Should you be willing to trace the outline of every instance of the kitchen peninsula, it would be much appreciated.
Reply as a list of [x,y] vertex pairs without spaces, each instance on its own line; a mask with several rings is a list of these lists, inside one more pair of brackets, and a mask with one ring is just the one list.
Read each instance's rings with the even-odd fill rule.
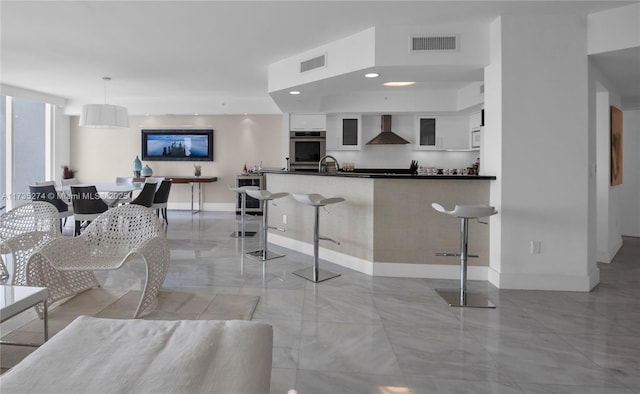
[[[340,241],[340,245],[322,241],[320,247],[320,258],[373,276],[389,276],[457,279],[459,274],[459,259],[454,257],[437,257],[436,252],[455,252],[459,250],[459,221],[435,211],[431,206],[435,201],[450,209],[456,204],[489,204],[490,181],[496,178],[492,176],[426,175],[356,172],[314,173],[278,171],[265,171],[267,188],[272,192],[317,193],[327,197],[344,197],[346,202],[321,209],[321,234]],[[312,255],[314,211],[288,197],[280,200],[269,209],[269,223],[286,228],[285,232],[270,233],[269,239],[272,243]],[[469,279],[487,280],[489,260],[489,225],[471,221],[470,226],[469,252],[480,256],[476,259],[470,259]]]

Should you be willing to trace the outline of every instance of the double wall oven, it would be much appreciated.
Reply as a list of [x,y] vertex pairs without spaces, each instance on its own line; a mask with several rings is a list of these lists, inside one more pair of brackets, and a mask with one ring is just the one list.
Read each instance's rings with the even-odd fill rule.
[[318,172],[318,161],[326,154],[326,131],[290,131],[290,171],[301,171]]

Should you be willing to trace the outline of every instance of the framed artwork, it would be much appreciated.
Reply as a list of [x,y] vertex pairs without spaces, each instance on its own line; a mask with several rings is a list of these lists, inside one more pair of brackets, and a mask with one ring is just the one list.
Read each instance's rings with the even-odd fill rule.
[[481,140],[481,130],[477,129],[479,130],[472,130],[471,135],[471,148],[480,148]]
[[610,129],[610,146],[611,152],[610,161],[610,172],[611,186],[619,185],[623,183],[623,114],[621,110],[611,105],[610,114],[610,120],[611,124]]
[[171,129],[166,130],[141,130],[142,138],[142,160],[151,161],[213,161],[213,129],[189,129],[185,130]]

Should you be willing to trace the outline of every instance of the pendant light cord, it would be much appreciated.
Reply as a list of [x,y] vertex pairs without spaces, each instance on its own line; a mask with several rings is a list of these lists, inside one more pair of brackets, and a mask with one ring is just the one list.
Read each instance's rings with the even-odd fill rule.
[[104,85],[104,103],[106,106],[107,102],[107,82],[111,80],[111,78],[109,77],[103,77]]

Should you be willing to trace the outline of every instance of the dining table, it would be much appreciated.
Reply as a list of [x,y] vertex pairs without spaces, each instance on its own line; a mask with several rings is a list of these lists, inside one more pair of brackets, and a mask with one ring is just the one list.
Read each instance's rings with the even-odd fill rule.
[[122,203],[130,201],[134,191],[142,190],[144,183],[142,182],[124,183],[108,182],[98,182],[94,183],[84,183],[73,185],[57,186],[57,191],[62,194],[61,198],[68,202],[71,202],[71,186],[95,186],[98,193],[109,207],[114,207]]
[[[168,176],[162,176],[163,178],[172,182],[172,184],[189,184],[191,189],[191,213],[195,214],[200,212],[202,208],[203,200],[202,184],[215,182],[219,179],[214,176]],[[198,185],[197,197],[198,201],[198,210],[194,209],[194,185]],[[144,182],[145,178],[133,178],[134,183],[140,181]]]

